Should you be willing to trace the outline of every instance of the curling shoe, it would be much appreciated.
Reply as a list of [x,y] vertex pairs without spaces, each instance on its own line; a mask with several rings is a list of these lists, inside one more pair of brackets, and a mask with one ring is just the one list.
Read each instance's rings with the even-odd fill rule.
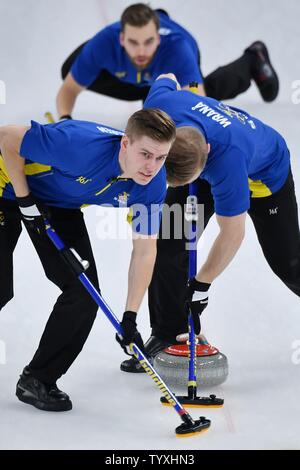
[[279,89],[279,82],[278,77],[270,61],[269,54],[266,45],[260,41],[256,41],[248,47],[245,51],[246,54],[249,55],[250,61],[250,65],[251,75],[257,86],[264,101],[269,102],[273,101],[277,97]]
[[[174,344],[160,339],[155,336],[151,336],[145,344],[145,353],[148,360],[152,363],[154,358],[159,352],[168,347]],[[135,357],[129,359],[122,362],[120,366],[120,369],[125,372],[136,373],[141,373],[145,372],[143,368],[139,362]]]
[[46,384],[41,382],[32,375],[28,367],[25,367],[16,386],[16,395],[20,401],[24,402],[44,411],[68,411],[72,409],[72,402],[67,394],[59,390],[56,384]]

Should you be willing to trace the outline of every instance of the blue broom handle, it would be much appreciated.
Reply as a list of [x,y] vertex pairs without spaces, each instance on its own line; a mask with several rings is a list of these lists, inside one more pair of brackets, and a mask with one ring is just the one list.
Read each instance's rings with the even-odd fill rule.
[[[123,335],[123,330],[119,321],[110,308],[104,300],[101,295],[93,285],[84,272],[85,268],[83,263],[87,263],[79,259],[77,253],[66,247],[64,243],[59,236],[51,226],[47,219],[45,220],[46,232],[50,239],[65,259],[68,262],[78,278],[114,327],[121,336]],[[161,391],[161,392],[179,415],[184,423],[194,424],[194,421],[187,411],[183,407],[172,392],[153,367],[139,348],[132,342],[131,347],[134,354],[146,372],[156,384]],[[76,261],[77,258],[78,264]]]

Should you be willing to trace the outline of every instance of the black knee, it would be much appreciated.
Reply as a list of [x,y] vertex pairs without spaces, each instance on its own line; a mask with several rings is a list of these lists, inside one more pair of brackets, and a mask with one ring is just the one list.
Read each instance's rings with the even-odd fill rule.
[[[89,293],[81,283],[72,287],[73,292],[72,296],[74,296],[74,300],[76,305],[76,310],[83,314],[82,315],[83,321],[88,323],[92,325],[96,317],[97,312],[99,307],[98,305]],[[93,283],[98,292],[99,292],[98,284],[95,282]]]
[[86,294],[84,298],[83,299],[84,306],[84,310],[92,323],[93,323],[96,317],[97,312],[99,307],[97,303],[95,301],[86,290]]
[[61,71],[62,79],[65,79],[70,70],[72,65],[84,46],[85,46],[86,42],[82,44],[67,58],[62,66]]
[[1,297],[0,302],[0,310],[14,297],[13,289],[9,291],[5,292],[3,296]]
[[298,296],[300,296],[300,261],[297,259],[290,261],[288,268],[287,266],[285,269],[280,268],[276,269],[273,268],[273,270],[277,276],[281,279],[288,288]]
[[300,297],[300,274],[298,277],[292,276],[286,276],[282,278],[283,281],[288,288],[294,293],[298,296]]
[[61,71],[61,76],[63,80],[65,79],[70,70],[70,67],[71,65],[67,59],[67,62],[66,60],[62,66]]

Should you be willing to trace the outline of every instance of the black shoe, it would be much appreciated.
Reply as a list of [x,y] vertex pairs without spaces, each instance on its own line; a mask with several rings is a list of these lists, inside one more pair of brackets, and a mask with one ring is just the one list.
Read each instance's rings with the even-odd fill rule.
[[[145,353],[148,360],[152,363],[154,358],[159,352],[168,347],[174,344],[160,339],[155,336],[151,336],[145,344]],[[129,359],[122,362],[120,366],[120,369],[125,372],[136,373],[141,373],[145,372],[143,368],[136,358],[134,357]]]
[[270,61],[268,51],[264,43],[260,41],[256,41],[248,47],[244,52],[249,55],[251,62],[251,73],[252,77],[259,89],[261,95],[265,102],[269,102],[273,101],[277,97],[279,89],[279,82],[278,77]]
[[72,409],[72,403],[68,395],[58,389],[56,383],[49,385],[41,382],[30,374],[29,368],[25,367],[16,387],[16,395],[20,401],[32,405],[40,410],[49,411],[67,411]]

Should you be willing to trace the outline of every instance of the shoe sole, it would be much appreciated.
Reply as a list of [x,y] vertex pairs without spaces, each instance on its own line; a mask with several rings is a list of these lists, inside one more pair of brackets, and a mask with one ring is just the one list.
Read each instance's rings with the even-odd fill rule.
[[[135,365],[127,367],[128,366],[123,366],[123,363],[121,363],[120,368],[121,371],[129,373],[145,373],[145,369],[141,366],[139,362],[136,362]],[[161,348],[157,350],[152,350],[151,353],[150,362],[153,363],[154,357],[160,352],[173,344],[179,344],[175,341],[174,343],[167,343]],[[124,362],[127,362],[131,360],[128,360]],[[148,359],[149,361],[149,356]]]
[[[254,73],[253,75],[253,79],[258,87],[264,101],[269,102],[274,101],[278,95],[279,89],[279,79],[277,74],[270,60],[270,59],[267,47],[262,42],[262,45],[261,50],[256,52],[258,55],[262,54],[264,55],[266,59],[266,63],[270,68],[272,75],[273,76],[268,77],[267,76],[265,80],[261,80],[259,74]],[[276,88],[274,90],[274,94],[270,97],[268,97],[264,96],[264,92],[263,88],[264,86],[268,81],[272,81]]]
[[120,368],[120,370],[128,373],[145,373],[145,371],[141,365],[138,369],[136,366],[134,366],[131,368],[130,369],[125,366],[124,367],[121,363]]
[[40,410],[45,411],[55,412],[59,412],[68,411],[72,409],[72,402],[70,401],[61,404],[61,406],[56,405],[46,404],[32,397],[28,397],[24,396],[24,391],[20,390],[17,389],[16,394],[17,398],[24,403],[29,404]]

